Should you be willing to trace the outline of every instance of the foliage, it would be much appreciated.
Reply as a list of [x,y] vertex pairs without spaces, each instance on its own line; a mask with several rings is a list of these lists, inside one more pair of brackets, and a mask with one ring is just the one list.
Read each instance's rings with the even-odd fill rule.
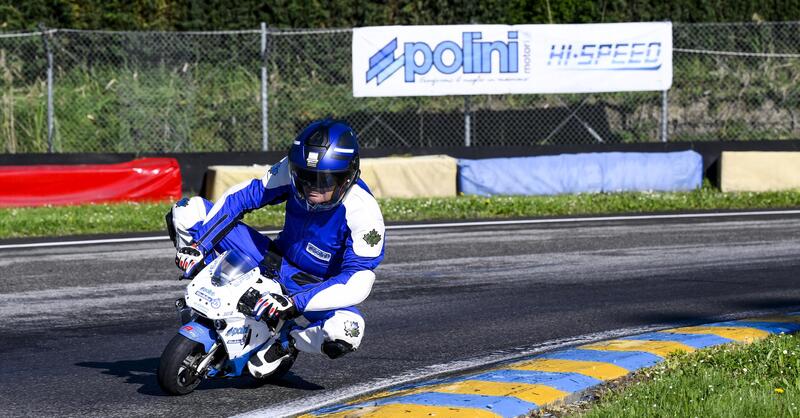
[[784,0],[766,2],[754,0],[722,0],[699,2],[692,0],[676,0],[668,2],[656,0],[550,0],[486,0],[480,2],[469,0],[241,0],[234,2],[219,0],[135,0],[131,1],[115,0],[3,0],[0,4],[0,24],[5,30],[31,29],[40,21],[50,27],[85,29],[138,30],[207,30],[256,28],[263,21],[274,27],[295,27],[311,28],[406,24],[517,23],[570,23],[671,20],[685,22],[766,20],[771,21],[800,19],[800,2]]

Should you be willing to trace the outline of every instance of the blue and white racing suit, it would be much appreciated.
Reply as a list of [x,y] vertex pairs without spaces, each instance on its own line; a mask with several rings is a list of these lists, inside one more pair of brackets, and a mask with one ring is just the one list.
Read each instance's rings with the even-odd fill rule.
[[[384,240],[385,228],[380,208],[364,182],[360,180],[350,188],[341,205],[327,211],[309,212],[304,204],[294,198],[287,159],[283,159],[269,170],[263,178],[244,182],[232,187],[214,204],[200,197],[179,201],[171,211],[176,234],[176,247],[180,248],[194,241],[209,260],[217,253],[232,249],[241,251],[260,263],[271,248],[283,256],[278,279],[308,324],[298,321],[300,326],[290,332],[295,341],[295,347],[300,351],[323,353],[322,346],[327,341],[345,341],[356,350],[364,335],[364,318],[354,306],[367,298],[375,279],[374,270],[384,257]],[[273,242],[239,220],[245,213],[264,206],[286,202],[285,226]],[[212,242],[220,239],[219,243],[212,248]]]

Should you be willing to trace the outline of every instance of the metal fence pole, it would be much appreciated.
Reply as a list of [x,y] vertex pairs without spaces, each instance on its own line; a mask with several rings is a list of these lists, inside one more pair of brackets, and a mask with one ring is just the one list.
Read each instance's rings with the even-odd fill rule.
[[267,84],[267,27],[265,22],[261,22],[261,29],[261,92],[262,114],[262,151],[266,151],[269,149],[268,136],[268,107]]
[[51,32],[48,31],[44,25],[39,25],[42,35],[45,47],[47,58],[47,66],[46,75],[47,79],[46,83],[47,93],[47,126],[48,150],[49,154],[54,152],[54,116],[53,93],[53,56],[49,38]]
[[661,124],[661,142],[668,142],[668,134],[667,130],[668,124],[668,91],[663,89],[662,94],[662,101]]
[[464,143],[466,147],[471,147],[471,117],[470,100],[470,96],[465,96],[464,103],[464,122],[465,126]]

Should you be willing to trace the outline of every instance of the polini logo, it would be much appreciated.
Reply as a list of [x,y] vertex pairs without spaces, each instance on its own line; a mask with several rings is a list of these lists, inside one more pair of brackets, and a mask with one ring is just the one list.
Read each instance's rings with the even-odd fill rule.
[[[496,53],[499,59],[499,73],[517,73],[519,56],[518,47],[518,31],[508,31],[507,36],[507,42],[499,41],[489,41],[481,42],[483,32],[462,32],[461,45],[453,41],[444,41],[436,45],[433,49],[426,42],[406,42],[403,46],[403,54],[395,58],[395,53],[398,47],[398,42],[396,37],[373,55],[369,58],[369,67],[366,73],[367,84],[375,78],[378,86],[404,66],[404,81],[410,83],[415,82],[416,76],[426,74],[434,68],[442,74],[453,74],[463,69],[463,74],[487,74],[492,72],[492,54]],[[416,61],[419,54],[422,59],[421,64]],[[447,51],[451,57],[444,58]]]

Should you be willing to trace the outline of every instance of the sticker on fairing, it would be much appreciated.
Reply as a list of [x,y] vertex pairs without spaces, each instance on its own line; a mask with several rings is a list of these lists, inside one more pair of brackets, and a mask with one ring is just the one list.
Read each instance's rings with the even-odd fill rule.
[[309,242],[306,247],[306,251],[313,256],[318,259],[326,262],[330,261],[331,257],[331,253],[322,250]]

